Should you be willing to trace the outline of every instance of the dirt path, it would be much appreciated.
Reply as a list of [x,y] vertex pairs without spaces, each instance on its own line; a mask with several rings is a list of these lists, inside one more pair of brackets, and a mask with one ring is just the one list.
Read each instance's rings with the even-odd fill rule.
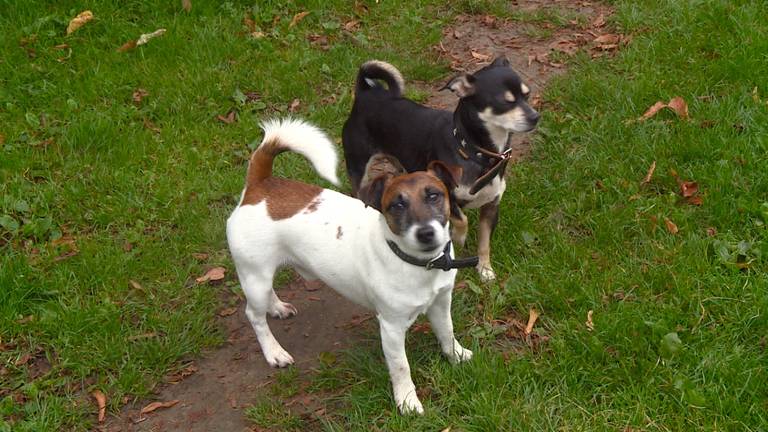
[[[434,48],[450,61],[453,70],[472,72],[487,64],[498,55],[506,55],[513,67],[532,89],[531,105],[543,111],[546,122],[546,107],[542,107],[538,94],[551,77],[565,70],[562,59],[584,49],[593,56],[610,55],[623,39],[604,30],[605,18],[611,12],[608,7],[587,1],[561,0],[519,0],[514,2],[517,11],[537,18],[524,23],[487,16],[459,16],[453,25],[445,29],[442,42]],[[253,332],[245,317],[242,301],[235,312],[221,319],[229,336],[227,343],[195,360],[186,377],[177,377],[152,399],[158,401],[180,401],[172,407],[141,415],[139,411],[152,401],[142,401],[126,406],[119,417],[113,418],[102,430],[115,431],[239,431],[252,430],[242,411],[256,400],[259,390],[269,385],[277,370],[268,367],[261,354]],[[299,316],[286,321],[269,320],[276,337],[293,356],[302,375],[308,374],[309,369],[317,365],[319,353],[347,347],[358,338],[361,330],[357,324],[371,317],[367,311],[345,300],[328,287],[306,286],[300,279],[279,290],[279,295],[286,301],[292,302],[299,310]],[[431,94],[426,103],[430,107],[453,110],[457,101],[453,93],[438,91],[444,83],[408,83]],[[513,139],[513,150],[517,160],[524,158],[530,148],[530,137],[520,134]],[[367,320],[372,327],[375,320]]]

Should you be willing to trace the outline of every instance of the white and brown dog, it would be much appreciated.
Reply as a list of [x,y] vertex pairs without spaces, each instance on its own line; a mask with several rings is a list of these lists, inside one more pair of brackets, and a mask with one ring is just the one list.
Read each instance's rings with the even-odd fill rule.
[[273,275],[280,266],[291,266],[305,278],[321,280],[349,299],[375,311],[379,322],[383,349],[392,382],[395,400],[401,412],[424,412],[417,396],[405,350],[405,334],[419,314],[426,313],[445,355],[454,363],[469,360],[473,355],[455,339],[450,309],[452,291],[457,271],[450,265],[453,252],[450,241],[448,187],[455,187],[457,173],[441,162],[430,164],[428,170],[406,174],[386,172],[370,180],[366,194],[372,207],[355,198],[316,186],[272,176],[273,157],[284,151],[294,151],[306,157],[322,177],[337,185],[337,156],[333,145],[322,131],[302,121],[289,119],[264,123],[265,136],[260,146],[251,156],[245,187],[238,206],[227,221],[227,240],[247,301],[246,314],[254,329],[266,360],[271,366],[282,367],[293,364],[293,358],[276,340],[267,323],[266,314],[279,318],[286,318],[297,313],[293,306],[280,300],[273,290]]

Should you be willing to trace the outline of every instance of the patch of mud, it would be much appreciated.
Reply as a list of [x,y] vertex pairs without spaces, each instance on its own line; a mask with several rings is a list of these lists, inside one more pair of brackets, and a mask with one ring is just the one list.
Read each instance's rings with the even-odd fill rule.
[[[258,399],[259,392],[273,384],[273,379],[279,370],[269,367],[262,355],[253,330],[245,315],[244,302],[240,302],[235,313],[224,308],[219,314],[231,314],[220,319],[228,337],[227,342],[218,349],[205,353],[189,367],[169,377],[167,381],[177,383],[167,385],[151,400],[140,401],[125,407],[119,418],[114,418],[101,429],[112,432],[167,431],[239,431],[252,430],[242,411]],[[310,369],[318,365],[318,357],[321,353],[348,348],[360,337],[362,322],[375,322],[367,310],[348,301],[329,288],[320,284],[297,280],[277,291],[281,299],[292,303],[299,311],[299,315],[287,320],[269,319],[269,324],[276,338],[293,357],[301,376],[309,373]],[[142,415],[139,411],[154,400],[159,401],[180,400],[175,406]]]

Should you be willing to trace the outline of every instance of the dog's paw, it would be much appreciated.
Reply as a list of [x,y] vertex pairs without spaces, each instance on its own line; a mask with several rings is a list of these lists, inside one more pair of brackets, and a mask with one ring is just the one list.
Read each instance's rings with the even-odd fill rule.
[[277,367],[281,368],[286,367],[294,363],[293,357],[284,349],[278,344],[272,347],[268,350],[264,350],[264,356],[266,360],[271,367]]
[[400,413],[405,415],[410,414],[423,414],[424,410],[423,407],[414,390],[409,392],[401,399],[396,398],[398,407],[400,411]]
[[482,264],[482,263],[477,266],[477,270],[479,274],[481,282],[486,283],[490,282],[496,279],[496,276],[494,271],[489,264]]
[[286,319],[291,317],[297,315],[297,309],[291,304],[286,302],[278,301],[271,304],[268,312],[273,318]]
[[472,358],[473,352],[461,346],[461,345],[458,341],[454,339],[453,349],[449,351],[443,351],[446,356],[451,363],[458,363],[468,361]]

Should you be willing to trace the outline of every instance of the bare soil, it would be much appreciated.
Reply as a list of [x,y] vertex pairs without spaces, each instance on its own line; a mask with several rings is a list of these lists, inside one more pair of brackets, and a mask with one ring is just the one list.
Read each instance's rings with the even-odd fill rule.
[[[566,70],[562,60],[580,50],[585,50],[593,56],[608,55],[621,43],[604,31],[605,19],[611,12],[607,6],[587,1],[561,0],[521,0],[512,2],[518,10],[544,17],[557,16],[560,22],[557,26],[545,18],[524,23],[488,16],[461,15],[444,32],[442,42],[434,48],[450,62],[455,72],[472,72],[491,62],[496,56],[505,55],[532,91],[531,105],[541,109],[539,94],[550,78]],[[150,400],[139,401],[126,405],[119,416],[111,419],[100,429],[111,431],[205,431],[220,430],[235,431],[256,430],[245,418],[242,411],[257,399],[260,391],[271,385],[277,371],[269,367],[262,356],[253,331],[244,314],[244,303],[240,302],[235,312],[221,318],[221,323],[229,336],[226,344],[193,360],[186,377],[175,376]],[[282,299],[293,303],[299,311],[298,316],[288,320],[270,320],[270,325],[277,339],[293,355],[301,376],[306,377],[318,364],[319,353],[349,347],[362,336],[365,321],[370,329],[375,323],[369,312],[341,297],[328,287],[306,284],[299,279],[278,291]],[[439,91],[445,82],[425,83],[409,83],[430,94],[425,104],[435,108],[454,110],[457,100],[449,91]],[[513,139],[513,151],[518,161],[528,154],[531,145],[529,136],[521,134]],[[142,415],[139,411],[153,401],[170,401],[180,401],[173,406]]]

